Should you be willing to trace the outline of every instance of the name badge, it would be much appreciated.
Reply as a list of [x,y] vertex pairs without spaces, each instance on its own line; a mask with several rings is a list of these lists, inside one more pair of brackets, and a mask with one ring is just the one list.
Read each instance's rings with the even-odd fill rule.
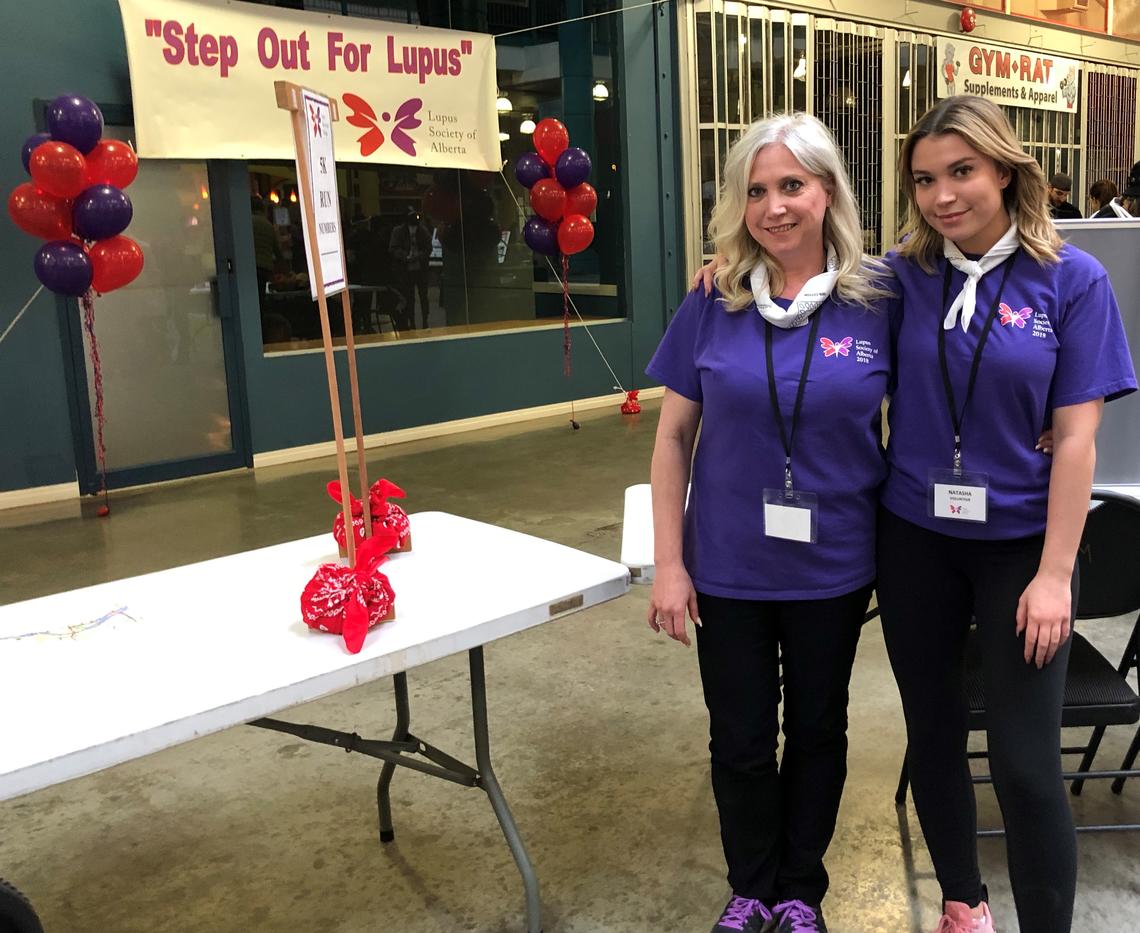
[[928,514],[932,517],[979,523],[987,522],[988,478],[987,474],[972,472],[957,472],[951,469],[931,469],[929,473],[928,492]]
[[764,513],[764,536],[806,543],[816,543],[818,528],[818,498],[816,494],[784,488],[782,489],[763,489]]

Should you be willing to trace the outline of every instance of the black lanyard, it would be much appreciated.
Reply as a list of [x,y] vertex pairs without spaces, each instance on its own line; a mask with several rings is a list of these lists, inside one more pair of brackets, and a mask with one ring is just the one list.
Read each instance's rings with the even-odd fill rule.
[[940,316],[937,322],[939,359],[948,408],[954,432],[954,449],[953,468],[956,474],[962,472],[961,444],[962,424],[974,390],[983,351],[997,315],[1001,296],[1017,256],[1016,252],[1006,261],[1004,271],[988,317],[974,352],[964,400],[960,413],[956,403],[946,356],[946,342],[944,322],[950,290],[952,270],[951,264],[947,260]]
[[784,418],[779,406],[772,351],[773,326],[771,322],[765,320],[765,350],[770,401],[785,455],[785,491],[791,491],[793,486],[791,467],[794,440],[805,391],[808,374],[818,333],[822,308],[814,314],[810,330],[792,416],[790,433],[786,430]]

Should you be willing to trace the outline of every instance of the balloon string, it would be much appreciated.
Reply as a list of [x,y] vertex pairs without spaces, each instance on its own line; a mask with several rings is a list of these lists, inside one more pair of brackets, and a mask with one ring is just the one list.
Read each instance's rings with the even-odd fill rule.
[[673,2],[673,0],[647,0],[647,2],[612,10],[608,10],[549,23],[545,23],[508,32],[496,34],[496,39],[532,31],[539,29],[544,29],[584,21],[604,16],[622,14],[639,9]]
[[568,378],[571,376],[571,342],[568,283],[568,255],[563,253],[561,258],[562,268],[563,320],[563,340],[564,376]]
[[[593,335],[588,324],[582,316],[573,299],[569,294],[568,285],[564,276],[560,277],[557,269],[548,256],[544,258],[552,273],[558,278],[562,278],[562,283],[571,308],[574,312],[599,356],[612,377],[614,383],[613,388],[618,391],[627,392]],[[500,169],[500,175],[508,192],[514,201],[521,217],[525,215],[525,210],[521,202],[515,195],[502,169]]]
[[38,296],[43,290],[44,286],[40,285],[8,325],[0,336],[0,345],[15,326],[16,324]]
[[89,288],[79,300],[82,309],[83,325],[89,340],[95,399],[96,441],[96,451],[99,467],[99,494],[107,499],[106,478],[106,453],[104,436],[105,416],[101,360],[94,328],[94,292]]

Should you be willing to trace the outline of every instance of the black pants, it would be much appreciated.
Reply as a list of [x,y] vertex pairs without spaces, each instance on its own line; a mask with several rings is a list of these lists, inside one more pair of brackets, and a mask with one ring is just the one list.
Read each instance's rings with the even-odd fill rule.
[[[703,626],[697,630],[698,655],[706,704],[710,715],[712,783],[718,809],[729,880],[734,894],[770,902],[792,898],[818,905],[826,893],[829,879],[822,860],[831,839],[846,775],[848,686],[859,634],[872,589],[871,585],[833,599],[798,601],[748,601],[698,594],[699,611]],[[784,756],[777,764],[778,716],[782,657]]]
[[[982,895],[977,855],[975,798],[967,760],[968,708],[964,690],[964,648],[972,618],[976,622],[982,661],[990,770],[1005,825],[1008,863],[1020,928],[1035,933],[1070,931],[1076,878],[1076,844],[1072,816],[1061,776],[1060,719],[1070,642],[1066,642],[1042,670],[1024,660],[1024,636],[1016,637],[1016,610],[1020,595],[1037,572],[1044,536],[1001,541],[974,541],[934,533],[880,509],[878,528],[878,597],[886,644],[903,703],[908,739],[908,766],[916,809],[945,899],[977,905]],[[1073,607],[1077,602],[1077,578],[1073,577]]]
[[419,297],[421,328],[427,328],[429,323],[430,307],[428,295],[428,277],[426,271],[406,273],[400,284],[400,289],[406,303],[403,313],[403,330],[415,330],[415,306],[417,293]]

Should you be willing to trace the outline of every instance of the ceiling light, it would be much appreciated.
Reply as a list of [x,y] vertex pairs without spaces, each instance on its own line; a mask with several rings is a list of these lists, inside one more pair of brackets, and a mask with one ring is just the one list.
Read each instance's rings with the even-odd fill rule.
[[905,88],[910,88],[912,84],[911,70],[908,68],[906,71],[902,81],[901,86]]
[[793,72],[793,78],[797,80],[806,80],[806,55],[801,55]]
[[592,92],[593,100],[600,101],[608,99],[609,95],[608,87],[600,80],[594,85]]
[[500,95],[496,101],[496,110],[501,113],[506,113],[511,111],[513,106],[509,98],[504,95]]
[[500,142],[506,141],[510,138],[509,133],[500,131],[498,138]]
[[528,117],[522,121],[519,128],[520,133],[528,135],[533,134],[536,128],[536,124],[532,118]]

